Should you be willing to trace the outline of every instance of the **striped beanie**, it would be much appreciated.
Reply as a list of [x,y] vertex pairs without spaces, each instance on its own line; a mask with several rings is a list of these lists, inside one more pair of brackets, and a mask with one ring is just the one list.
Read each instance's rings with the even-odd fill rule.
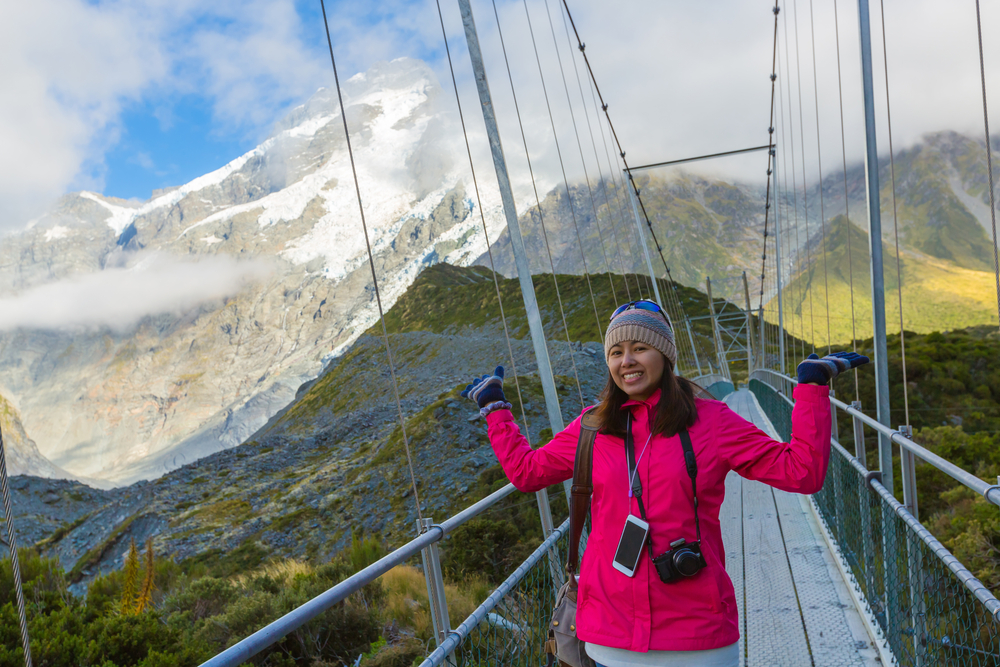
[[633,308],[622,312],[612,319],[606,331],[604,344],[606,359],[609,355],[612,347],[625,341],[640,342],[649,345],[663,354],[670,362],[672,368],[676,367],[677,354],[672,326],[665,311],[655,312]]

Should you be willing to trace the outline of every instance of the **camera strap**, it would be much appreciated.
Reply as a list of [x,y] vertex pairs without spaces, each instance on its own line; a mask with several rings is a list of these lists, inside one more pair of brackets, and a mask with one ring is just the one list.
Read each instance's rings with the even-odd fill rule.
[[[685,462],[685,466],[691,481],[697,540],[701,539],[696,480],[697,474],[697,464],[690,435],[687,430],[683,428],[679,433]],[[628,467],[632,490],[632,494],[636,499],[639,507],[641,518],[648,523],[642,499],[642,487],[640,478],[636,469],[635,450],[631,422],[631,415],[628,416],[625,444]],[[652,555],[652,541],[651,538],[648,542],[651,555]]]

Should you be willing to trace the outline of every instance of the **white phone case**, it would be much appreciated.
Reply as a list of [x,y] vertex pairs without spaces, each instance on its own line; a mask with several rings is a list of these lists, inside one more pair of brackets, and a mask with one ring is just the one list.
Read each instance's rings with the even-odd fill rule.
[[[646,539],[648,539],[649,528],[649,524],[641,519],[630,514],[627,518],[612,564],[615,569],[629,577],[634,576],[639,560],[642,555]],[[642,540],[640,545],[636,552],[634,560],[630,565],[626,565],[619,562],[619,557],[626,534],[639,528],[642,532]],[[631,528],[629,524],[634,524]]]

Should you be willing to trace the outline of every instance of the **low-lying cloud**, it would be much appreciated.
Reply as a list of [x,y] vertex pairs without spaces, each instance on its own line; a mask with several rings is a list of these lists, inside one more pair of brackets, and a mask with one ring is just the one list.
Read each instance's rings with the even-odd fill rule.
[[227,256],[216,256],[193,261],[162,254],[149,253],[136,256],[124,265],[111,267],[99,272],[74,276],[27,290],[15,296],[0,298],[0,331],[23,329],[109,328],[117,330],[127,330],[148,316],[169,313],[182,313],[203,304],[233,296],[248,285],[267,278],[275,269],[271,262],[259,260],[239,261]]

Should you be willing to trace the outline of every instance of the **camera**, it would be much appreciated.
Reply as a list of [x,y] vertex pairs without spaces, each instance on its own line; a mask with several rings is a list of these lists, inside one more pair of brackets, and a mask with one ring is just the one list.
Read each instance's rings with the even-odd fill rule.
[[653,559],[659,578],[665,583],[672,583],[679,580],[683,577],[692,577],[707,566],[706,562],[700,548],[700,540],[688,543],[683,537],[670,543],[670,550],[661,554]]

